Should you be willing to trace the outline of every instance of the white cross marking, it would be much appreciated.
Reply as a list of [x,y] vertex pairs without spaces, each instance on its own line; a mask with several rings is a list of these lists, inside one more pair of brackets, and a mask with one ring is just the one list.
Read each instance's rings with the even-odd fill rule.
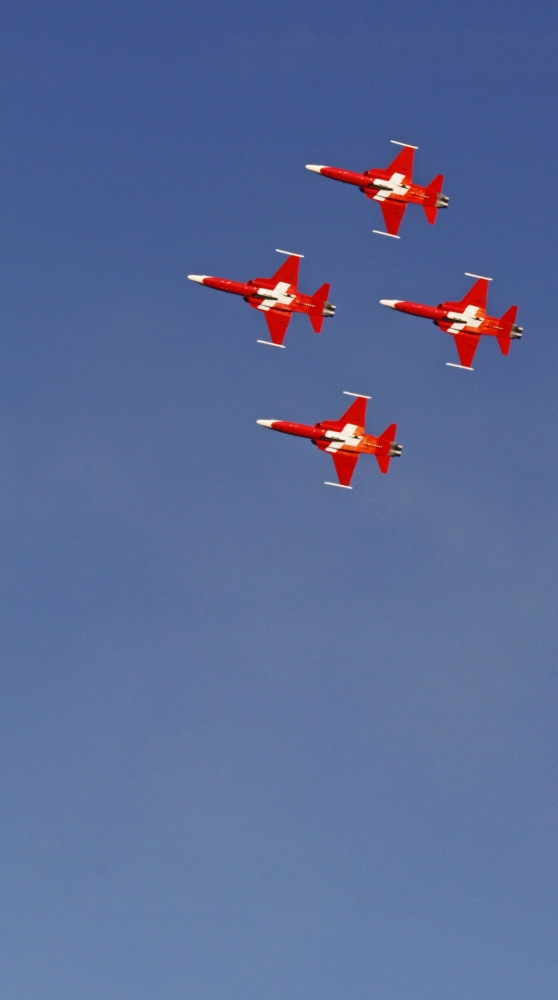
[[279,282],[273,290],[265,289],[261,288],[257,290],[257,296],[263,296],[264,300],[257,308],[264,311],[267,311],[277,304],[288,305],[294,300],[296,296],[287,294],[287,290],[291,287],[289,283],[283,282]]
[[482,325],[483,317],[478,317],[476,313],[480,312],[478,308],[468,304],[463,312],[464,313],[448,312],[448,318],[454,321],[447,332],[461,332],[466,326],[475,329]]
[[398,173],[394,173],[388,181],[373,178],[373,185],[382,188],[375,196],[373,200],[384,201],[392,194],[405,195],[410,188],[410,185],[401,185],[406,175]]
[[325,438],[333,439],[331,444],[325,450],[329,452],[335,453],[345,445],[356,447],[361,443],[362,437],[354,436],[354,432],[358,429],[357,425],[346,424],[341,431],[325,431]]

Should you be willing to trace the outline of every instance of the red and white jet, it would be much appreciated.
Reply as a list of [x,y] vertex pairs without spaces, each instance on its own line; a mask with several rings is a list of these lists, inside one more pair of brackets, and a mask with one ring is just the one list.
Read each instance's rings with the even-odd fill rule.
[[282,421],[268,420],[257,420],[258,424],[273,430],[310,439],[319,449],[332,455],[339,482],[335,483],[326,481],[325,485],[336,486],[351,489],[350,482],[360,454],[370,454],[376,457],[382,473],[388,473],[390,458],[401,455],[402,445],[395,443],[397,424],[391,424],[380,437],[374,437],[365,433],[366,405],[370,397],[347,392],[344,395],[355,396],[355,400],[344,414],[336,421],[323,421],[312,426]]
[[440,304],[436,307],[398,300],[380,300],[381,304],[396,310],[430,319],[444,331],[453,335],[460,361],[459,365],[447,362],[448,366],[473,370],[471,366],[481,335],[496,336],[502,355],[508,355],[512,339],[521,338],[523,328],[516,325],[517,306],[511,306],[500,319],[486,315],[486,307],[488,284],[491,279],[466,272],[466,276],[478,279],[460,302],[448,301]]
[[283,342],[289,322],[294,312],[308,314],[314,332],[319,334],[322,328],[323,318],[333,316],[336,307],[327,301],[330,288],[329,284],[323,284],[312,297],[297,292],[298,280],[299,262],[303,255],[291,254],[282,250],[276,250],[280,253],[287,254],[288,258],[271,278],[256,278],[245,283],[204,275],[188,275],[189,280],[223,291],[243,296],[250,306],[263,312],[267,323],[271,341],[258,340],[258,343],[268,344],[279,347],[284,347]]
[[397,142],[392,140],[393,144],[404,147],[392,162],[386,169],[373,169],[358,173],[322,165],[307,165],[306,169],[330,178],[359,187],[366,197],[379,203],[381,208],[387,232],[373,230],[373,232],[398,238],[398,232],[407,204],[418,204],[423,206],[428,222],[434,224],[436,220],[437,210],[448,206],[449,197],[442,193],[443,175],[439,175],[426,187],[421,187],[412,183],[413,161],[415,146]]

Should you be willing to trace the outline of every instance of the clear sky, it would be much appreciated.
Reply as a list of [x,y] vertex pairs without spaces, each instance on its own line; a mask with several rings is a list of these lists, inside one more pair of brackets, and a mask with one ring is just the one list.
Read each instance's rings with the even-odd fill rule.
[[[2,10],[0,93],[0,342],[1,690],[0,999],[22,1000],[555,1000],[558,991],[557,620],[557,516],[556,106],[558,23],[555,3],[235,2],[8,0]],[[284,352],[260,346],[266,323],[243,302],[186,281],[192,271],[243,280],[275,272],[278,247],[302,253],[301,290],[311,292],[328,280],[337,312],[317,338],[305,316],[292,319]],[[374,434],[396,421],[403,454],[383,477],[372,458],[359,461],[351,492],[326,488],[333,464],[308,443],[257,427],[258,417],[313,422],[339,417],[348,402],[342,390],[370,394],[367,429]],[[415,180],[425,185],[441,171],[451,206],[430,227],[420,209],[407,210],[399,242],[372,235],[382,216],[358,191],[304,171],[307,162],[360,170],[388,165],[392,139],[416,144]],[[472,373],[452,369],[454,342],[430,323],[382,308],[380,297],[435,303],[461,297],[470,285],[465,270],[490,276],[489,311],[498,316],[515,303],[524,333],[505,359],[493,340],[482,340]]]

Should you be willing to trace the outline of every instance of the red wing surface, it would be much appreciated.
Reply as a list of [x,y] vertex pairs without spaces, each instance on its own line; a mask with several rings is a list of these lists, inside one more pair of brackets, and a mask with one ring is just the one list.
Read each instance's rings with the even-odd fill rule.
[[298,285],[298,279],[300,259],[298,256],[289,256],[273,276],[270,280],[277,282],[285,282],[297,289]]
[[355,400],[344,414],[340,417],[338,422],[342,427],[349,423],[364,428],[366,419],[366,409],[368,400],[364,397],[358,397]]
[[271,340],[273,344],[282,345],[291,316],[290,313],[281,312],[271,309],[264,313],[268,327]]
[[407,205],[403,202],[392,201],[387,199],[380,204],[387,232],[393,236],[397,236],[400,225]]
[[482,309],[486,311],[486,307],[488,288],[489,283],[488,279],[481,278],[473,285],[460,304],[463,308],[469,305]]
[[386,169],[386,172],[399,173],[404,174],[409,183],[411,182],[413,167],[413,160],[415,150],[411,147],[404,147],[392,162]]
[[471,367],[474,356],[480,339],[480,335],[462,334],[454,334],[454,338],[461,365],[467,367]]
[[345,453],[337,453],[332,456],[339,482],[343,486],[349,486],[359,457],[358,454],[352,455]]

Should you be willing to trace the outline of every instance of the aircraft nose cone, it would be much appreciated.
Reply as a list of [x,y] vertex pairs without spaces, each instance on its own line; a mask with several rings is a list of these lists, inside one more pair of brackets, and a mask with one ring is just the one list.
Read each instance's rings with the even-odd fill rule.
[[256,420],[257,424],[267,427],[271,429],[273,425],[276,421],[270,420]]
[[204,275],[196,275],[192,274],[187,276],[189,281],[190,280],[194,281],[198,283],[203,283],[204,281],[208,276]]
[[381,299],[383,300],[379,300],[382,305],[392,308],[392,309],[396,307],[396,305],[402,300],[389,300]]
[[323,165],[306,165],[306,169],[319,174],[323,168]]

